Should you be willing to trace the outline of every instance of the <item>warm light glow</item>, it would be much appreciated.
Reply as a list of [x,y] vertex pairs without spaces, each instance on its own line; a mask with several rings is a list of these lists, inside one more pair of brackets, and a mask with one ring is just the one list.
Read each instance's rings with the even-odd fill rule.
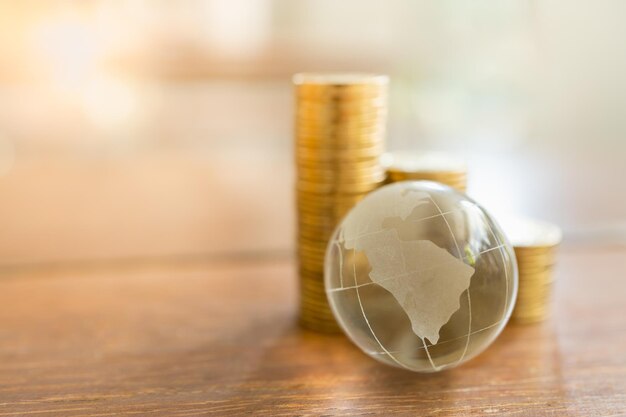
[[206,39],[214,49],[226,56],[249,57],[259,53],[265,46],[269,39],[271,18],[270,11],[268,4],[265,0],[212,0],[204,3],[206,13],[204,14]]
[[33,50],[37,55],[37,60],[42,63],[40,72],[46,81],[47,86],[54,92],[60,102],[78,105],[82,108],[87,121],[99,129],[109,130],[127,125],[135,114],[137,106],[137,97],[130,84],[110,75],[104,67],[107,41],[107,37],[98,30],[99,26],[93,17],[76,13],[64,13],[49,16],[35,24],[32,31]]
[[83,104],[88,119],[98,128],[114,128],[126,125],[137,112],[137,96],[129,84],[115,78],[106,76],[100,76],[88,82],[82,96]]
[[76,90],[82,88],[90,77],[92,77],[96,69],[98,61],[101,57],[101,51],[98,44],[95,33],[90,27],[88,20],[75,16],[65,16],[61,17],[52,17],[38,24],[34,31],[34,39],[35,47],[43,57],[43,64],[47,69],[56,86],[64,90]]

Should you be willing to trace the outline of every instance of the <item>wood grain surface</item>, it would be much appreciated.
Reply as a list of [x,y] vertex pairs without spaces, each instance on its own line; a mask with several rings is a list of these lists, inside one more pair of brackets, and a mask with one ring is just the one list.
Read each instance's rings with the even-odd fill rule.
[[560,258],[554,314],[548,322],[533,326],[509,325],[488,351],[461,367],[433,375],[414,374],[377,363],[360,352],[345,337],[321,335],[299,329],[295,323],[296,299],[295,267],[291,257],[149,262],[72,267],[5,269],[0,278],[0,416],[91,416],[140,415],[156,416],[245,415],[399,415],[609,416],[626,415],[626,278],[626,248],[581,248],[563,249]]

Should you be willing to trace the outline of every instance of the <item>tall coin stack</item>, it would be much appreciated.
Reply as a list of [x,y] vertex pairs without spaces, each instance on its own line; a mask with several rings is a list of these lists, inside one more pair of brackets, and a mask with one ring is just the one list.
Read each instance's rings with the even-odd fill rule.
[[328,305],[324,288],[324,257],[328,241],[339,221],[364,195],[380,186],[384,181],[385,173],[380,164],[380,158],[384,150],[387,109],[388,77],[380,75],[358,74],[296,74],[293,79],[296,97],[295,152],[297,171],[296,189],[298,220],[297,251],[299,263],[300,289],[300,321],[303,326],[314,330],[331,332],[339,330]]
[[439,182],[456,189],[462,192],[466,192],[467,180],[467,168],[465,162],[449,154],[437,152],[395,151],[386,153],[382,157],[381,162],[385,168],[387,173],[387,182],[391,183],[400,181],[411,180],[426,180]]
[[521,323],[533,323],[545,320],[550,313],[550,302],[553,289],[554,277],[553,270],[556,259],[556,253],[561,240],[561,231],[557,226],[547,223],[526,219],[517,218],[504,221],[505,230],[513,245],[517,260],[519,277],[518,295],[516,304],[512,317],[514,322]]

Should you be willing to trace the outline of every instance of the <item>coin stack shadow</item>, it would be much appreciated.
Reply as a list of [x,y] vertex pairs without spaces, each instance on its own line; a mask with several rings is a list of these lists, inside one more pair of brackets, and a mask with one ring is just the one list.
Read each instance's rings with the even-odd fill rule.
[[300,286],[300,324],[310,329],[326,332],[338,332],[338,327],[329,307],[324,288],[324,257],[329,240],[341,218],[364,196],[384,183],[385,174],[379,160],[384,149],[387,109],[387,97],[388,77],[380,75],[356,74],[296,74],[293,79],[296,99],[295,130],[295,153],[297,173],[296,196],[298,225],[297,240]]
[[555,263],[558,244],[541,246],[514,246],[517,261],[519,282],[518,295],[515,308],[512,315],[513,320],[518,323],[533,323],[545,320],[549,314],[550,301],[554,280],[553,268]]

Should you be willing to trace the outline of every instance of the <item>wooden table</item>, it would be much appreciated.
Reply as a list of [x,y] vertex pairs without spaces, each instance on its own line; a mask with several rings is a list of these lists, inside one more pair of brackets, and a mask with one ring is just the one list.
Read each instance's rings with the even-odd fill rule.
[[554,314],[551,320],[539,325],[509,325],[495,343],[482,355],[459,368],[433,375],[420,375],[385,366],[366,357],[344,337],[317,334],[300,329],[294,322],[297,300],[294,262],[290,255],[151,261],[4,269],[0,281],[0,416],[98,416],[131,415],[165,416],[232,415],[423,415],[607,416],[626,415],[626,248],[604,247],[564,248],[560,258]]

